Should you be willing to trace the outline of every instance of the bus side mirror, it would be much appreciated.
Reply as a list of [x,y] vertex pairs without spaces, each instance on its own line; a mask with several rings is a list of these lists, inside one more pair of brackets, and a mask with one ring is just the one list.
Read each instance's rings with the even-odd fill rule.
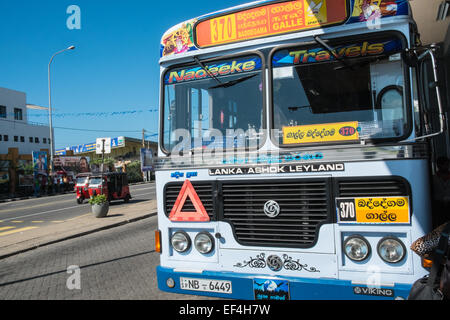
[[421,137],[415,138],[418,139],[428,138],[442,134],[447,129],[446,124],[445,115],[443,109],[442,100],[440,92],[439,83],[437,60],[435,56],[436,46],[432,46],[425,50],[418,55],[416,55],[418,63],[420,87],[423,92],[421,94],[427,97],[424,102],[430,111],[432,103],[430,102],[431,92],[434,92],[435,98],[435,108],[438,110],[435,112],[438,116],[439,129],[433,133]]
[[402,59],[406,65],[413,68],[417,67],[419,64],[419,59],[415,50],[407,48],[401,53]]

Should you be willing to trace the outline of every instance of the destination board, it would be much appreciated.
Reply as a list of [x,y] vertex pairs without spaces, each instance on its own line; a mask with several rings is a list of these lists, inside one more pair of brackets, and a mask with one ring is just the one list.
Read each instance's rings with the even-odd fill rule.
[[199,47],[207,47],[238,42],[265,37],[328,26],[344,23],[348,19],[347,4],[346,0],[298,0],[294,1],[289,1],[262,6],[204,20],[198,23],[195,28],[196,42]]

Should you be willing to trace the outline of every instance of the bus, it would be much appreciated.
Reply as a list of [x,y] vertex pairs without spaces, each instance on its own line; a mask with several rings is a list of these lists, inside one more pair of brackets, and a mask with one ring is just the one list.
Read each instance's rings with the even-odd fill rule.
[[431,230],[440,217],[432,214],[432,179],[436,171],[437,151],[446,140],[446,123],[440,89],[436,46],[423,47],[407,0],[287,0],[281,1],[257,1],[205,15],[176,25],[164,34],[161,41],[160,127],[158,156],[155,160],[158,216],[158,229],[155,233],[156,247],[161,257],[157,270],[158,288],[164,292],[244,300],[407,299],[413,283],[429,272],[422,258],[410,250],[411,243]]

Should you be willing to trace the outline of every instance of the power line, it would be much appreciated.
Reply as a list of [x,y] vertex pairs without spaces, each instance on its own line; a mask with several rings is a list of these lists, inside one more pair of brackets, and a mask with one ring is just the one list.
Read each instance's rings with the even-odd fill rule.
[[55,126],[52,128],[57,129],[65,130],[78,131],[96,132],[115,133],[140,133],[143,131],[141,130],[101,130],[87,129],[75,128],[59,127],[55,127]]

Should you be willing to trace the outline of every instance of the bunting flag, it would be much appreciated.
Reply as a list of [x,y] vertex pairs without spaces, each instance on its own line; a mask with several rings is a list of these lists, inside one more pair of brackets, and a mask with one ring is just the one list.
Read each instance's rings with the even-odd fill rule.
[[[118,111],[110,112],[91,112],[69,113],[52,113],[52,117],[56,118],[77,117],[103,117],[101,118],[112,116],[136,115],[138,115],[145,113],[156,113],[160,110],[157,108],[151,108],[153,109],[141,110]],[[29,114],[28,117],[48,117],[47,113],[40,113],[38,114]]]

